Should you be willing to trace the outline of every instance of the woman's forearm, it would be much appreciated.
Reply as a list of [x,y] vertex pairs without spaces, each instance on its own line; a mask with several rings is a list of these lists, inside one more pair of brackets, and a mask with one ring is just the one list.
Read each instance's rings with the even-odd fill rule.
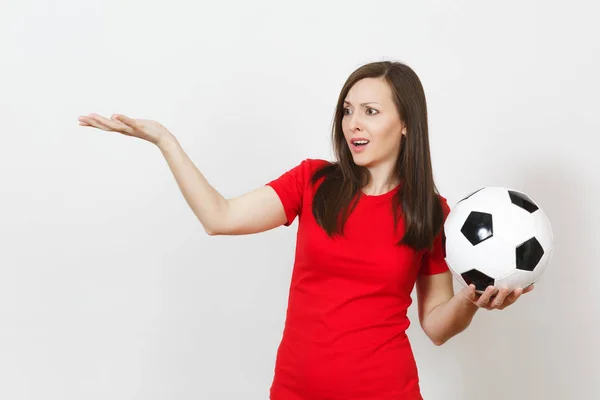
[[190,159],[174,136],[170,135],[160,141],[157,145],[164,157],[186,201],[205,229],[209,234],[213,231],[217,229],[219,221],[223,220],[223,216],[227,208],[227,201],[216,189],[212,187],[204,176]]
[[432,340],[437,345],[441,345],[454,336],[467,328],[471,322],[478,308],[477,306],[465,300],[465,298],[459,295],[455,295],[447,302],[440,305],[431,311],[427,317],[427,327],[428,333]]

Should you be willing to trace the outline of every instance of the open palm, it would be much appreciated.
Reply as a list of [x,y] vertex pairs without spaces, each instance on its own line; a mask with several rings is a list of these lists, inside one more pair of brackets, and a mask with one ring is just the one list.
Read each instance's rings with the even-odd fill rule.
[[78,119],[81,126],[93,127],[101,130],[117,132],[125,135],[139,138],[157,145],[165,138],[171,135],[167,128],[155,121],[143,119],[133,119],[120,114],[115,114],[109,119],[93,113],[86,116],[80,116]]

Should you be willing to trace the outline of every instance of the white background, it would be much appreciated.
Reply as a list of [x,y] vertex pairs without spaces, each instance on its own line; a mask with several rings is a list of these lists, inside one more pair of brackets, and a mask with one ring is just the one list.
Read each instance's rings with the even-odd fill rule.
[[0,399],[37,399],[253,399],[267,399],[277,346],[281,337],[294,252],[296,224],[249,237],[208,237],[186,204],[159,150],[140,140],[78,126],[77,116],[93,112],[108,116],[114,113],[157,120],[170,128],[211,183],[226,197],[233,197],[266,183],[308,157],[331,159],[330,130],[337,95],[349,73],[363,63],[385,59],[404,61],[417,72],[426,90],[436,185],[451,204],[479,186],[498,185],[520,189],[541,205],[553,224],[556,248],[552,263],[534,289],[506,311],[480,311],[469,329],[439,348],[431,344],[419,327],[414,304],[408,312],[413,323],[410,330],[425,399],[600,399],[600,312],[598,232],[599,223],[598,154],[600,70],[598,8],[592,1],[337,1],[325,2],[243,1],[231,2],[147,1],[3,0],[0,28]]

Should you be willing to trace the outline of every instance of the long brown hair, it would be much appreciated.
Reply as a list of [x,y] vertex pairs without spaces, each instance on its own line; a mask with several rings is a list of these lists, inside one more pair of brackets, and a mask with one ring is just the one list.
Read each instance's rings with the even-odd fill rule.
[[369,183],[369,173],[367,168],[355,164],[342,131],[342,120],[344,113],[344,101],[351,87],[360,80],[366,78],[383,78],[390,88],[400,117],[406,126],[406,136],[402,135],[398,159],[395,170],[401,185],[393,197],[392,210],[396,227],[400,217],[404,217],[405,233],[397,245],[406,245],[416,250],[431,249],[436,235],[440,232],[443,221],[443,211],[434,181],[430,155],[426,99],[420,79],[410,67],[400,62],[380,61],[361,66],[350,75],[343,86],[338,99],[332,129],[332,144],[337,161],[318,170],[312,177],[313,184],[324,177],[314,196],[312,210],[317,223],[326,231],[329,236],[342,235],[347,218],[355,207],[365,185]]

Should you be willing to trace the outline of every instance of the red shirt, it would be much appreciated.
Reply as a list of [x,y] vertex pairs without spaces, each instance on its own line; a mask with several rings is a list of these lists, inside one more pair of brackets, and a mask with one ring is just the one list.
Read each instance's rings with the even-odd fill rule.
[[[307,159],[280,177],[268,183],[279,195],[287,216],[287,227],[299,216],[296,251],[284,332],[277,354],[274,377],[270,392],[270,400],[421,400],[417,368],[409,341],[405,333],[409,325],[407,310],[411,302],[411,293],[418,274],[434,274],[449,270],[443,258],[440,234],[432,252],[415,251],[405,246],[400,247],[395,244],[401,239],[404,228],[403,222],[394,230],[391,201],[400,186],[382,195],[362,195],[356,207],[347,220],[344,237],[329,238],[312,216],[312,201],[316,188],[308,182],[315,170],[328,161]],[[441,197],[446,215],[449,211],[445,198]]]

